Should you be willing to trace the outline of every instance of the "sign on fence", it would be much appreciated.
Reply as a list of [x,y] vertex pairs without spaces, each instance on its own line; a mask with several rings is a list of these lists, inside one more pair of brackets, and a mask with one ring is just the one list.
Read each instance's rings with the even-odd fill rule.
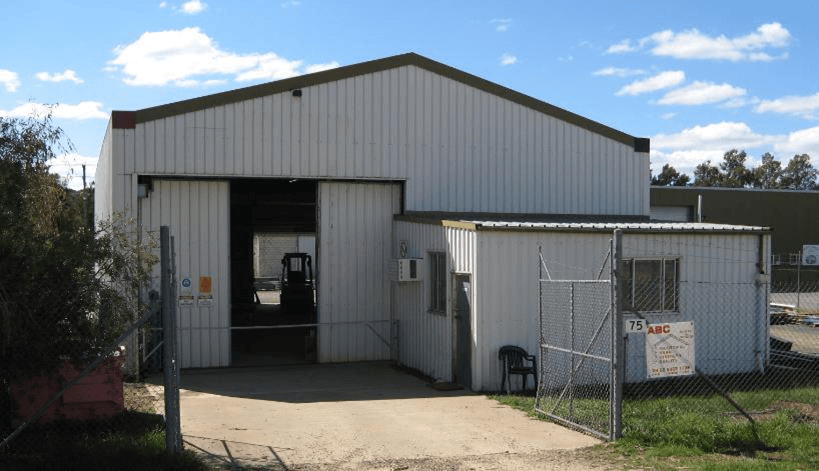
[[695,373],[694,322],[679,322],[675,323],[649,324],[646,330],[646,354],[647,376],[651,378],[655,378],[690,375]]

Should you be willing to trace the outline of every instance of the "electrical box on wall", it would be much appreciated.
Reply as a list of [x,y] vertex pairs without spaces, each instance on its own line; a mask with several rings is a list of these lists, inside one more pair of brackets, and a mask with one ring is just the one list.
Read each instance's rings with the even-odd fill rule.
[[398,281],[400,282],[421,281],[423,272],[422,265],[423,259],[398,259]]

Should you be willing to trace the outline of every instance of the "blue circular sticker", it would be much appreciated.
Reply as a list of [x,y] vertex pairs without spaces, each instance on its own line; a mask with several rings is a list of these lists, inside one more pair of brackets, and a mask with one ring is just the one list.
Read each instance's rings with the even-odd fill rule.
[[181,283],[184,288],[188,288],[191,286],[192,282],[190,278],[183,278],[181,282]]

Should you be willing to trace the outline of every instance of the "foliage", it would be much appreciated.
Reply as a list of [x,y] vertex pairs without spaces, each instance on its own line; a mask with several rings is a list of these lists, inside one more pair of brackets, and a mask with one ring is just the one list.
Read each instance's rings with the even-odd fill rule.
[[694,171],[694,186],[720,186],[721,178],[720,169],[716,166],[712,165],[710,160],[707,160],[696,167]]
[[21,119],[0,118],[0,320],[2,327],[0,342],[0,379],[47,371],[66,359],[81,363],[88,358],[99,354],[118,337],[141,310],[136,294],[147,278],[155,259],[144,244],[137,243],[128,230],[133,225],[121,220],[105,223],[95,228],[83,215],[83,193],[72,192],[63,187],[56,176],[49,173],[48,161],[58,153],[70,150],[72,146],[62,131],[51,123],[50,117]]
[[660,186],[685,186],[690,182],[690,177],[685,174],[681,174],[672,166],[666,163],[663,167],[661,173],[651,179],[651,185]]
[[780,188],[783,171],[781,164],[772,154],[766,152],[761,158],[761,165],[754,170],[754,175],[753,186],[756,188],[769,189]]
[[[744,150],[732,149],[725,153],[722,161],[715,165],[710,159],[695,166],[693,186],[704,187],[747,188],[772,189],[819,190],[817,183],[819,172],[813,165],[808,154],[795,155],[785,167],[770,153],[763,153],[759,167],[747,167],[748,156]],[[690,184],[690,178],[685,174],[681,174],[669,164],[665,164],[660,174],[652,178],[651,184],[657,186],[685,186]]]
[[817,171],[810,162],[810,156],[806,154],[793,156],[784,170],[781,181],[781,186],[785,188],[797,189],[801,190],[816,189]]

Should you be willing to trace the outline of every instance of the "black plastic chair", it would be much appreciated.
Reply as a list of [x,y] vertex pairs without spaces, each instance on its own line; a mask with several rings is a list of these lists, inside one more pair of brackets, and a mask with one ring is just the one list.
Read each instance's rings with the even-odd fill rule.
[[535,388],[537,388],[537,365],[535,355],[529,355],[523,348],[510,345],[500,347],[499,354],[499,359],[503,361],[502,371],[503,375],[502,380],[501,391],[505,390],[508,395],[510,393],[511,383],[510,375],[519,375],[523,376],[522,389],[524,392],[528,383],[528,375],[533,375]]

